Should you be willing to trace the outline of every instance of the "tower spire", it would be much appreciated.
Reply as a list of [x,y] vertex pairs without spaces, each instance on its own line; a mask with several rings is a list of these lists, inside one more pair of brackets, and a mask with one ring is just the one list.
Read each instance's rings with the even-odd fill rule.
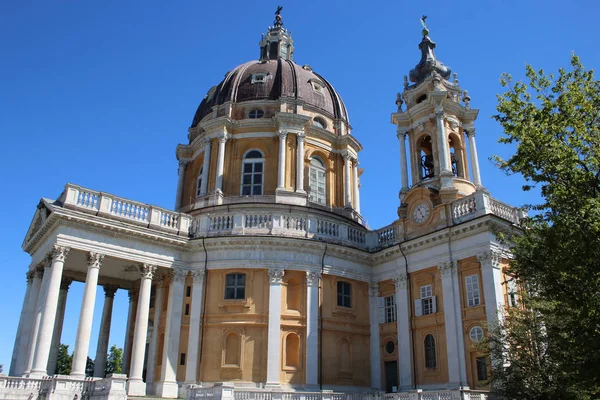
[[283,8],[282,6],[278,6],[275,15],[274,25],[268,28],[267,34],[262,36],[261,42],[259,43],[261,51],[260,54],[260,61],[276,60],[276,59],[281,58],[287,60],[292,60],[294,51],[293,40],[289,31],[283,27],[281,12]]
[[426,25],[425,21],[428,17],[424,14],[420,20],[423,27],[422,33],[423,37],[418,47],[421,51],[421,58],[419,62],[409,73],[410,81],[418,84],[424,81],[428,77],[437,72],[442,78],[447,79],[451,77],[451,68],[445,65],[436,58],[434,51],[436,44],[429,36],[429,30]]

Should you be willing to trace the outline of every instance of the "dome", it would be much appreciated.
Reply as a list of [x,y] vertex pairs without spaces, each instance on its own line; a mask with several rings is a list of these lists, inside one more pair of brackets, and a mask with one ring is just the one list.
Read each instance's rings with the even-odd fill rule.
[[304,109],[311,109],[335,120],[342,120],[348,123],[348,115],[342,99],[330,83],[306,65],[300,66],[291,60],[282,58],[272,60],[251,61],[240,65],[227,73],[223,81],[216,86],[212,87],[202,101],[195,114],[191,128],[196,127],[202,119],[211,113],[213,107],[227,102],[238,103],[255,100],[271,100],[286,99],[303,102]]

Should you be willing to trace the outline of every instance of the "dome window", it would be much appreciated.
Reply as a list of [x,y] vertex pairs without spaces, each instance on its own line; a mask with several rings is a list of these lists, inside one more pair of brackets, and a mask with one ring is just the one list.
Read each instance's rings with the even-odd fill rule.
[[313,119],[313,125],[320,128],[325,129],[327,128],[327,124],[324,119],[320,118],[321,117],[317,117]]
[[323,83],[317,80],[313,79],[312,78],[309,82],[311,85],[313,90],[318,93],[322,95],[324,95],[324,87]]
[[251,82],[252,84],[259,83],[265,83],[267,78],[267,74],[265,73],[256,73],[251,75]]
[[249,112],[248,117],[252,119],[262,118],[264,114],[264,111],[259,109],[253,109]]
[[326,204],[326,171],[325,164],[320,158],[316,157],[312,157],[310,162],[309,171],[309,197],[310,201],[316,203],[324,205]]
[[426,100],[427,98],[427,94],[424,94],[420,96],[416,99],[416,103],[418,104]]

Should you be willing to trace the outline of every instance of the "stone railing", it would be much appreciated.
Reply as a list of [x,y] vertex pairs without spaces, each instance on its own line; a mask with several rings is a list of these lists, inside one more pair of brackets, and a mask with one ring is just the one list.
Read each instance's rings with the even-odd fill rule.
[[288,391],[284,389],[267,389],[235,387],[231,382],[205,387],[197,385],[189,385],[187,392],[187,400],[202,398],[206,399],[217,400],[488,400],[488,392],[465,390],[436,390],[432,391],[412,390],[408,392],[394,393],[369,392],[341,393],[328,390],[308,392],[300,391]]
[[521,219],[526,216],[526,211],[509,205],[493,198],[486,192],[481,190],[470,195],[455,201],[451,205],[451,211],[453,224],[457,224],[488,214],[493,214],[514,224],[518,224]]
[[[57,399],[79,399],[102,400],[106,399],[117,400],[126,400],[125,385],[127,378],[125,375],[119,375],[112,378],[110,377],[103,380],[96,378],[75,378],[65,375],[57,375],[38,378],[9,377],[0,375],[0,399],[7,400],[44,399],[48,400]],[[99,390],[95,389],[101,382],[104,386]],[[121,387],[121,390],[111,390],[111,388]]]
[[173,233],[183,236],[188,236],[191,219],[189,215],[172,211],[159,207],[137,202],[112,195],[107,193],[99,192],[83,188],[77,185],[67,184],[61,200],[62,200],[65,208],[72,209],[94,214],[111,219],[120,220],[146,227]]

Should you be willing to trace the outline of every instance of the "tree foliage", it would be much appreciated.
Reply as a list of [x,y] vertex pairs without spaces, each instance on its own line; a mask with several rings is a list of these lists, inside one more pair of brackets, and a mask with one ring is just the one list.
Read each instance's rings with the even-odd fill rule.
[[560,69],[557,77],[527,65],[526,74],[529,83],[513,82],[511,75],[503,75],[501,83],[508,91],[498,96],[498,114],[494,117],[503,127],[504,135],[499,142],[516,146],[516,152],[508,159],[494,158],[507,174],[522,174],[527,182],[525,191],[537,186],[541,190],[542,202],[530,206],[534,214],[523,221],[521,234],[505,238],[514,244],[513,253],[515,257],[508,270],[525,290],[522,307],[511,310],[504,322],[490,337],[493,358],[504,357],[506,364],[496,363],[493,369],[492,386],[498,393],[509,398],[530,399],[588,399],[600,397],[600,114],[600,82],[595,80],[593,71],[585,69],[577,56],[573,55],[570,70]]
[[57,363],[56,367],[55,374],[66,375],[70,374],[71,370],[72,362],[72,355],[69,354],[69,346],[61,343],[59,346],[57,358]]
[[118,348],[116,345],[112,345],[109,351],[105,371],[106,375],[114,373],[122,373],[123,353],[122,348]]

